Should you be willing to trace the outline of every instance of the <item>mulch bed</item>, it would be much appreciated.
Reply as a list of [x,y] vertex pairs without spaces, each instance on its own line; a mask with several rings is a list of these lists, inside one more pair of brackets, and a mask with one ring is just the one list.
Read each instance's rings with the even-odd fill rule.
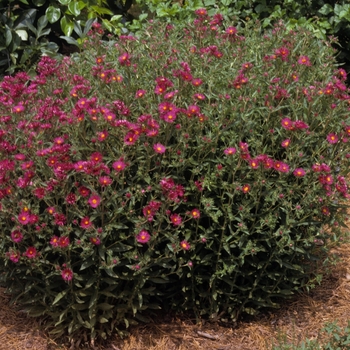
[[[307,338],[311,339],[320,338],[320,331],[326,323],[336,321],[340,327],[345,327],[350,319],[350,243],[345,243],[340,247],[335,248],[334,253],[341,259],[336,265],[329,268],[329,273],[325,276],[321,285],[307,293],[303,293],[285,303],[280,309],[267,312],[260,316],[240,321],[235,327],[226,327],[217,323],[205,323],[198,326],[194,320],[187,318],[167,317],[149,324],[130,328],[130,337],[123,340],[115,336],[106,344],[95,345],[95,349],[102,350],[224,350],[272,350],[272,344],[289,343],[298,344]],[[25,314],[15,311],[13,307],[9,306],[9,298],[4,294],[4,290],[0,288],[0,349],[22,350],[26,349],[39,350],[63,350],[74,349],[74,346],[64,346],[49,338],[45,333],[38,320],[29,318]],[[86,346],[82,345],[79,349],[90,349]]]

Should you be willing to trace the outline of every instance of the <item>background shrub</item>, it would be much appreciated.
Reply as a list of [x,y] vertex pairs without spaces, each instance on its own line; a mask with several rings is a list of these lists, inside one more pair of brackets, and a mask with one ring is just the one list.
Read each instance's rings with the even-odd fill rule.
[[342,201],[348,197],[347,176],[350,127],[346,72],[337,68],[331,43],[314,40],[307,31],[289,32],[280,22],[270,31],[263,32],[259,22],[242,28],[239,24],[225,23],[221,14],[210,18],[204,9],[197,10],[195,22],[174,25],[152,22],[137,36],[122,36],[109,42],[101,41],[103,29],[94,22],[83,52],[59,61],[44,56],[38,65],[36,78],[30,78],[24,71],[1,82],[0,178],[1,272],[2,282],[25,311],[34,316],[48,315],[50,331],[57,336],[68,332],[71,338],[86,333],[92,338],[107,336],[138,320],[147,321],[145,310],[167,309],[194,311],[197,316],[236,319],[242,313],[254,313],[263,307],[277,307],[279,301],[305,286],[313,275],[314,260],[325,259],[327,249],[338,237],[336,232],[325,234],[325,225],[340,226],[344,215]]

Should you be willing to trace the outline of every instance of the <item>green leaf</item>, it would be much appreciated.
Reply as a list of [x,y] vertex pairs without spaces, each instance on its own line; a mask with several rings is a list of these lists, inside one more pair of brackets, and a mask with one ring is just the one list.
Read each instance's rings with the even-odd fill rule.
[[322,7],[322,8],[318,10],[318,12],[324,15],[328,15],[329,13],[333,12],[333,7],[329,4],[328,3],[323,6]]
[[70,2],[68,6],[68,10],[75,16],[79,16],[80,12],[81,14],[79,3],[75,1],[71,2]]
[[216,0],[204,0],[203,3],[204,1],[204,6],[206,7],[215,6],[216,2]]
[[66,291],[61,292],[58,294],[57,295],[54,300],[52,304],[53,305],[54,305],[59,301],[67,294],[68,290],[64,290]]
[[100,15],[106,14],[109,15],[113,16],[114,15],[112,11],[106,8],[94,5],[94,6],[89,7],[94,11],[94,12]]
[[59,2],[63,5],[67,5],[72,1],[70,0],[59,0]]
[[61,15],[61,11],[60,8],[52,6],[49,6],[46,11],[46,15],[48,20],[51,24],[57,22],[59,19]]
[[[89,267],[94,264],[94,259],[93,261],[92,257],[89,257],[81,266],[80,271],[85,269]],[[66,40],[66,37],[62,37],[65,38]],[[71,39],[70,37],[69,39]]]
[[71,21],[65,16],[63,16],[60,21],[60,25],[62,30],[65,35],[65,36],[70,37],[73,31],[74,27],[74,23]]
[[39,7],[44,5],[46,2],[46,0],[32,0],[34,5]]
[[97,305],[97,309],[99,309],[105,311],[110,310],[114,308],[114,305],[113,305],[106,303],[101,303]]
[[101,316],[100,318],[99,316],[98,322],[101,323],[105,323],[109,322],[107,318],[106,320],[106,318]]
[[63,36],[65,35],[61,36],[60,37],[60,38],[66,40],[68,44],[74,45],[79,47],[79,43],[76,40],[69,36]]
[[11,44],[12,40],[12,35],[11,30],[6,24],[5,26],[5,46],[7,47]]
[[41,31],[46,27],[48,23],[48,19],[47,19],[46,15],[44,15],[39,18],[37,26],[38,33],[39,35]]
[[28,35],[27,31],[20,29],[18,30],[16,30],[17,35],[21,38],[21,40],[25,41],[28,40]]

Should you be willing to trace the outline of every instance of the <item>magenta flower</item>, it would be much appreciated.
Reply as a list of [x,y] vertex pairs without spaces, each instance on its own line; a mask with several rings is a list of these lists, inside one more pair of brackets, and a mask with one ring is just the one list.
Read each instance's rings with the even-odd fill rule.
[[95,245],[99,245],[101,242],[100,238],[98,237],[91,237],[90,240],[91,243]]
[[203,81],[202,80],[198,78],[194,78],[191,83],[193,84],[191,85],[198,86],[202,85]]
[[106,186],[110,185],[113,181],[110,177],[106,176],[101,176],[98,180],[101,186]]
[[286,140],[282,141],[281,146],[285,148],[287,148],[290,144],[291,140],[289,139],[284,139]]
[[298,60],[298,63],[302,65],[309,66],[311,66],[311,64],[310,60],[308,56],[300,56]]
[[91,195],[88,201],[89,205],[93,208],[97,208],[99,205],[101,201],[101,197],[99,195],[95,194]]
[[182,219],[180,215],[176,214],[172,214],[171,216],[170,214],[170,219],[172,223],[174,226],[178,226],[181,225],[182,221]]
[[23,237],[22,233],[18,230],[16,230],[11,233],[11,238],[13,242],[18,243],[22,241]]
[[20,252],[11,251],[11,252],[6,254],[12,262],[17,263],[19,261],[20,257]]
[[142,243],[143,244],[147,243],[150,239],[150,235],[146,230],[142,230],[136,235],[136,239],[138,243]]
[[22,211],[18,216],[18,219],[21,224],[24,225],[28,224],[30,221],[30,213],[26,211]]
[[230,147],[224,150],[224,154],[229,155],[234,155],[236,152],[237,151],[236,148],[232,147]]
[[182,249],[186,250],[186,251],[190,249],[190,244],[185,240],[184,240],[180,242],[180,245]]
[[23,255],[30,259],[32,259],[36,257],[37,255],[37,251],[35,247],[29,247]]
[[193,209],[190,213],[190,215],[193,217],[191,218],[198,219],[200,218],[200,213],[199,209]]
[[14,107],[13,108],[13,112],[15,113],[19,113],[23,111],[24,111],[24,106],[22,105],[18,105]]
[[294,128],[294,122],[292,122],[289,118],[286,118],[282,119],[281,123],[283,128],[287,130],[293,130]]
[[124,161],[120,160],[117,161],[112,164],[112,167],[118,172],[120,172],[124,170],[126,166],[126,163]]
[[70,268],[66,268],[61,271],[61,275],[63,279],[63,280],[67,281],[71,281],[73,277],[73,272]]
[[67,236],[63,236],[59,238],[57,243],[60,248],[64,248],[68,246],[69,246],[70,242],[69,237]]
[[328,214],[329,216],[330,212],[329,208],[324,206],[324,207],[321,208],[321,210],[322,214],[327,216]]
[[124,143],[127,145],[131,145],[135,144],[135,143],[137,140],[139,136],[133,131],[128,132],[125,136],[124,141]]
[[153,146],[153,150],[154,149],[156,153],[162,154],[165,153],[166,149],[167,148],[163,145],[159,143],[157,143]]
[[86,229],[90,228],[92,226],[92,222],[91,222],[89,217],[85,217],[81,219],[80,226],[81,228]]
[[50,240],[50,244],[54,247],[58,247],[59,240],[59,236],[58,238],[55,234]]
[[170,111],[166,113],[161,116],[161,117],[165,122],[169,123],[173,123],[176,119],[177,118],[176,113],[175,111]]
[[305,170],[301,168],[297,168],[293,171],[293,175],[296,177],[301,177],[305,176]]
[[71,205],[75,204],[76,200],[76,197],[74,193],[69,193],[66,197],[66,203]]
[[87,188],[83,186],[80,186],[78,189],[79,192],[82,197],[86,197],[90,194],[90,190]]
[[338,137],[335,133],[331,133],[327,135],[327,140],[330,144],[334,144],[338,142],[339,138]]
[[135,98],[139,98],[143,97],[146,93],[146,91],[144,90],[138,90],[135,95]]
[[193,95],[193,98],[197,100],[205,100],[205,95],[198,93],[197,93]]

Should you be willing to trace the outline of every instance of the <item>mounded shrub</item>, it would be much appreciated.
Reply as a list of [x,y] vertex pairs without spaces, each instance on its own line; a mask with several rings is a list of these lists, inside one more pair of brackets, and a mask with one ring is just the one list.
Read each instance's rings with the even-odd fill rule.
[[253,313],[264,307],[277,307],[279,301],[305,286],[313,275],[314,261],[326,257],[325,253],[338,234],[325,234],[325,225],[340,226],[344,215],[342,203],[349,195],[346,181],[349,153],[350,120],[345,71],[337,68],[331,44],[314,39],[306,32],[287,32],[281,23],[264,33],[258,23],[244,26],[224,22],[219,14],[210,19],[204,10],[197,10],[195,22],[174,25],[151,22],[137,37],[123,36],[108,42],[101,41],[102,30],[95,22],[83,52],[59,62],[44,56],[37,67],[37,76],[31,80],[25,72],[3,79],[0,94],[1,277],[14,301],[32,316],[48,316],[50,331],[57,336],[68,333],[71,338],[87,334],[91,339],[107,336],[138,320],[145,321],[152,310],[194,311],[198,316],[236,319],[241,313]]

